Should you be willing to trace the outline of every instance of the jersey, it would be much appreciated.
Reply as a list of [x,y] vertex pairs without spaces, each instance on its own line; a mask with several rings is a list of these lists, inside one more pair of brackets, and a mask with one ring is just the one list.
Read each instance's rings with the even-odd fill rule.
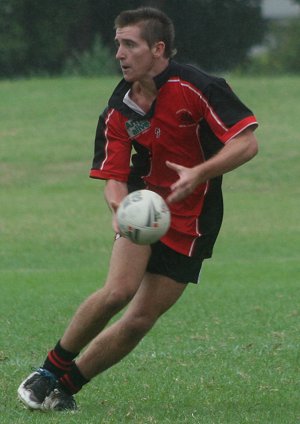
[[[204,162],[219,151],[226,143],[248,127],[257,125],[256,118],[234,93],[224,79],[209,75],[193,66],[179,64],[172,60],[164,71],[154,78],[158,93],[148,113],[143,114],[125,104],[124,99],[132,84],[123,80],[118,84],[108,102],[108,106],[99,119],[95,140],[95,152],[90,177],[102,179],[113,179],[127,183],[131,189],[146,187],[158,193],[165,199],[170,193],[170,187],[178,178],[178,174],[166,166],[166,160],[188,167],[193,167]],[[161,241],[174,250],[187,256],[194,256],[202,259],[211,257],[214,244],[220,229],[223,217],[222,180],[221,176],[200,184],[194,192],[181,201],[170,205],[171,217],[170,229]]]

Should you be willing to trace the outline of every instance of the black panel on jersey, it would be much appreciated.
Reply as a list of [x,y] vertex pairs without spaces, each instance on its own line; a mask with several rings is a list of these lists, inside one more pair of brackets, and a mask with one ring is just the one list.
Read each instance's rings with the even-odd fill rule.
[[94,156],[92,164],[92,169],[99,169],[102,163],[105,158],[105,150],[104,146],[106,145],[105,130],[106,126],[105,121],[107,116],[108,108],[109,107],[106,107],[100,116],[98,122],[96,132],[94,150]]
[[131,160],[132,164],[130,168],[130,173],[128,179],[128,188],[129,192],[136,190],[145,188],[146,186],[142,177],[148,174],[150,170],[150,154],[149,150],[134,140],[133,139],[132,145],[136,153],[132,154]]
[[[198,226],[199,230],[202,235],[196,242],[193,253],[193,256],[198,257],[202,259],[211,257],[214,245],[222,224],[223,216],[223,198],[221,189],[222,181],[222,176],[211,179],[209,182],[209,188],[207,194],[206,192],[203,208],[201,214],[198,220]],[[206,121],[202,119],[200,127],[200,136],[201,144],[204,154],[206,160],[217,154],[220,149],[224,146],[212,131]]]

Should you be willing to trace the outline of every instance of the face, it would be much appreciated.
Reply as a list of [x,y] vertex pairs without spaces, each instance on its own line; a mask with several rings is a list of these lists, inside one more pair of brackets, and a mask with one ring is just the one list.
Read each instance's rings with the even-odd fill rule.
[[155,73],[154,69],[155,65],[155,47],[150,48],[145,40],[140,35],[141,30],[139,26],[135,25],[121,28],[117,28],[116,33],[115,40],[117,48],[116,59],[119,60],[124,79],[129,82],[139,81],[153,76]]

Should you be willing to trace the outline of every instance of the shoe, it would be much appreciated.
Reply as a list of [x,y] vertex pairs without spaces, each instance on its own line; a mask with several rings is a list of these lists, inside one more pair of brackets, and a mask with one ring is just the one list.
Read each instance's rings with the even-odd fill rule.
[[43,403],[47,395],[53,390],[57,383],[57,379],[54,374],[43,368],[39,368],[33,373],[28,376],[21,384],[18,389],[18,396],[25,406],[30,409],[43,409]]
[[77,405],[75,400],[73,396],[69,394],[68,394],[61,388],[59,384],[56,385],[56,386],[51,392],[45,399],[43,403],[42,408],[44,411],[50,410],[61,411],[73,411],[77,410]]

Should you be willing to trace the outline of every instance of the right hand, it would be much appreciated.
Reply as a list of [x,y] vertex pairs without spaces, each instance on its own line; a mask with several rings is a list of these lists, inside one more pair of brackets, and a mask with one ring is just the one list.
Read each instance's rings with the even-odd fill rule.
[[113,201],[111,201],[110,206],[112,213],[112,226],[115,233],[119,233],[119,228],[117,220],[117,210],[119,206],[119,204],[117,202]]
[[104,193],[106,201],[112,213],[112,225],[113,229],[117,234],[119,231],[119,227],[117,221],[117,211],[120,203],[123,199],[128,193],[127,183],[114,180],[107,180]]

